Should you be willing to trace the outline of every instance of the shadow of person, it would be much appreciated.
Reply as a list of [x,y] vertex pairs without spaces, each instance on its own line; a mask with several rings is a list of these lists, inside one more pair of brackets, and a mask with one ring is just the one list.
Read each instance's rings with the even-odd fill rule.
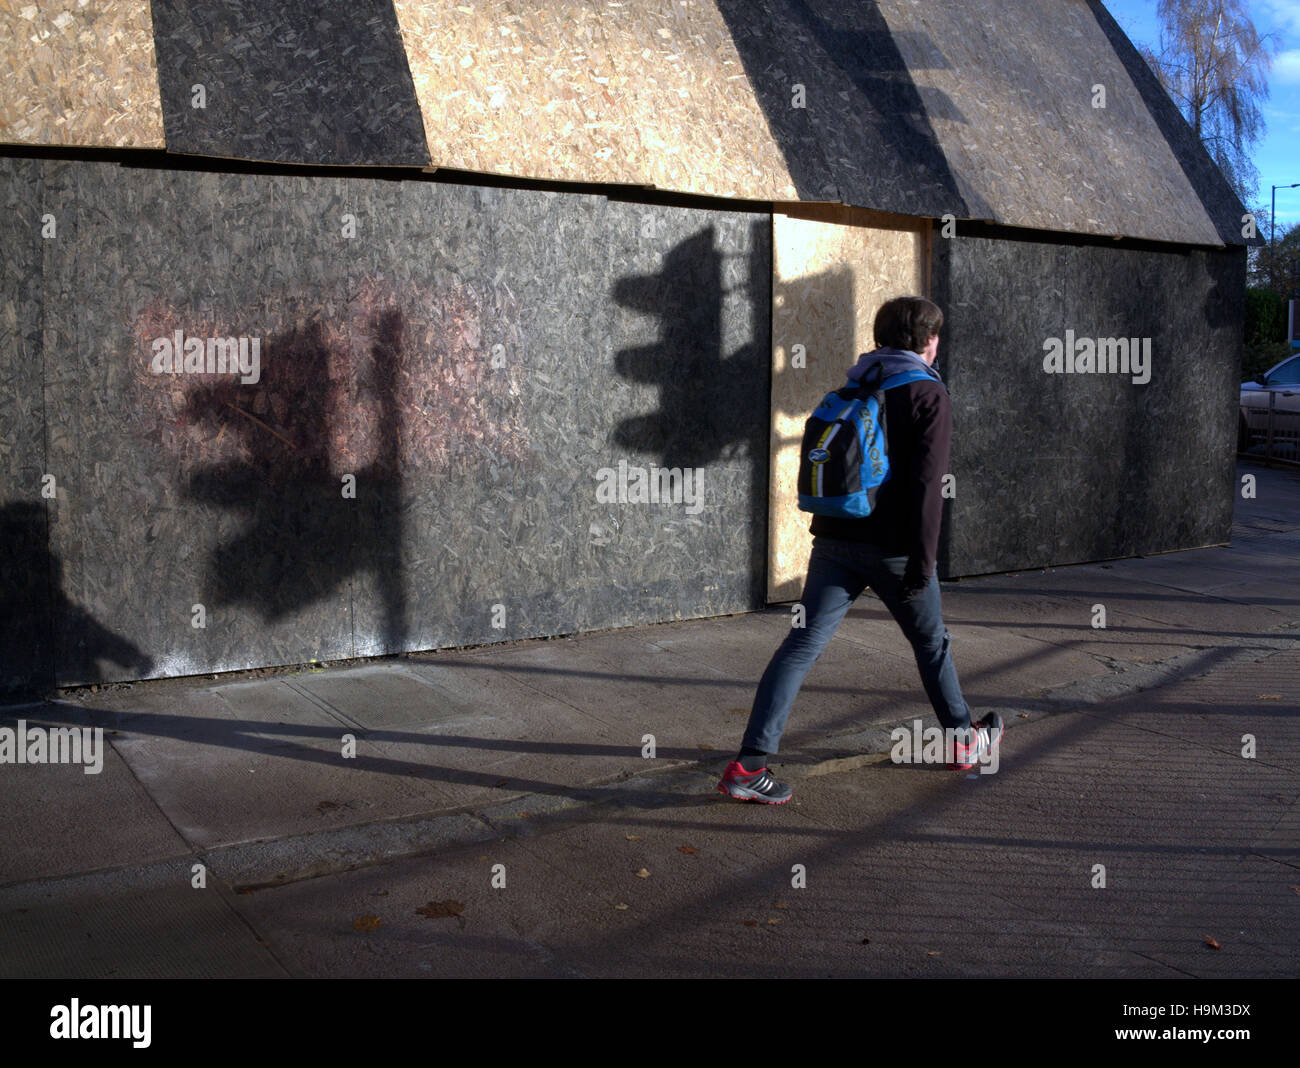
[[107,661],[133,670],[137,678],[152,673],[155,661],[135,644],[107,627],[65,594],[62,559],[50,550],[47,512],[42,502],[12,501],[0,506],[0,695],[17,699],[46,692],[60,684],[95,683],[106,681],[100,661]]

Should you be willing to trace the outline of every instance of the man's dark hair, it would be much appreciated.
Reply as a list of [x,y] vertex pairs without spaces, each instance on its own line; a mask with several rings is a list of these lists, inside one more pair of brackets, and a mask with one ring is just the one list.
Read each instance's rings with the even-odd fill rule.
[[904,296],[887,301],[878,311],[874,321],[873,333],[877,345],[920,353],[932,336],[939,333],[944,318],[941,309],[930,301],[920,297]]

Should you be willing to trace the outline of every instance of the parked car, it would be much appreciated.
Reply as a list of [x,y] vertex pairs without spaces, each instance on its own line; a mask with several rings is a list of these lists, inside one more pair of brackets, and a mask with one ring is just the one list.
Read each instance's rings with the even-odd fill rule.
[[1286,443],[1288,451],[1293,451],[1300,436],[1300,353],[1295,353],[1255,379],[1241,384],[1238,437],[1238,451],[1245,452],[1253,445],[1266,439],[1271,395],[1274,407],[1274,441]]

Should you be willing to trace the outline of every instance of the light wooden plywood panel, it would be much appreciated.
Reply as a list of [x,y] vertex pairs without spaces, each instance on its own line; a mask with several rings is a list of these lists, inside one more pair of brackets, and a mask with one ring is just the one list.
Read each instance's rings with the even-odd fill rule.
[[[773,352],[768,571],[768,601],[793,601],[801,595],[812,538],[808,530],[810,514],[798,510],[796,486],[800,446],[805,421],[828,390],[841,386],[859,354],[875,348],[872,329],[876,312],[884,302],[896,296],[921,293],[925,290],[926,234],[918,227],[845,207],[812,205],[795,209],[800,217],[776,213],[773,218]],[[797,346],[802,346],[804,367],[797,366]]]
[[795,199],[798,194],[721,15],[712,1],[631,0],[621,3],[592,0],[475,0],[457,5],[419,0],[394,0],[434,166],[557,180],[638,184],[700,194],[759,199]]
[[162,148],[164,138],[149,0],[0,0],[0,51],[5,67],[0,86],[0,143],[110,147]]

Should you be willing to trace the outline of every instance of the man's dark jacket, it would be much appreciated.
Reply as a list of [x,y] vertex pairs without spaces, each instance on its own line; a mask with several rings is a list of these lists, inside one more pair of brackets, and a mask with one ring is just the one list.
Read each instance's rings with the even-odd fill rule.
[[941,478],[948,472],[951,441],[951,410],[948,394],[939,374],[915,353],[885,347],[862,355],[848,376],[858,381],[876,361],[884,363],[884,378],[904,370],[921,369],[930,377],[885,391],[886,435],[891,477],[879,488],[872,515],[856,520],[813,515],[811,533],[842,540],[874,543],[890,555],[909,556],[908,581],[914,584],[929,578],[935,567],[942,516]]

